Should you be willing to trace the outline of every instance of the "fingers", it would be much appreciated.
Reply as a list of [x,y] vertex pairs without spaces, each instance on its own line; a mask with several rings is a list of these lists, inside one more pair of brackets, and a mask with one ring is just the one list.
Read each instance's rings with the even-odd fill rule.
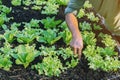
[[73,39],[70,44],[71,48],[73,51],[73,53],[78,55],[79,59],[81,58],[81,54],[83,46],[83,43],[81,39],[73,40],[75,39]]
[[78,58],[81,59],[81,56],[82,52],[81,54],[82,50],[81,48],[79,49],[78,50],[77,55],[78,53]]
[[74,54],[78,54],[78,58],[80,59],[81,57],[82,52],[81,54],[82,51],[82,48],[74,48],[73,50]]
[[77,48],[74,48],[73,50],[74,54],[77,54]]

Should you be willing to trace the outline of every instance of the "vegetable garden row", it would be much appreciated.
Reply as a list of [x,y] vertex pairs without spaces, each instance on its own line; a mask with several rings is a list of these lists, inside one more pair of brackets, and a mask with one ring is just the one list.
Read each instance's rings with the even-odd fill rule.
[[103,28],[104,28],[101,17],[94,11],[91,4],[87,0],[84,5],[80,10],[77,16],[80,28],[83,38],[84,43],[84,47],[81,60],[78,60],[78,56],[74,54],[73,53],[69,45],[69,44],[71,40],[72,36],[70,32],[64,19],[64,10],[69,0],[0,0],[0,69],[1,67],[0,74],[0,80],[42,80],[40,79],[47,80],[102,80],[113,79],[117,80],[119,77],[120,60],[119,59],[115,41],[110,34],[104,32]]

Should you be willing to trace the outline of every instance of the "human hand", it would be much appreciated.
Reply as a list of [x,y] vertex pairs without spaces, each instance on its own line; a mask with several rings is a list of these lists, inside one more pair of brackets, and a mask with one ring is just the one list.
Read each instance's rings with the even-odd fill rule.
[[72,47],[74,54],[78,54],[79,60],[81,57],[82,52],[81,54],[83,47],[83,42],[82,37],[78,36],[79,37],[75,36],[77,37],[73,37],[71,42],[70,45]]

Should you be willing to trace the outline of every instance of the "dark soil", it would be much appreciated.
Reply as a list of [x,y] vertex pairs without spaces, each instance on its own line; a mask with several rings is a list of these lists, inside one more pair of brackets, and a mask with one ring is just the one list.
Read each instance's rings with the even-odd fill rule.
[[[14,65],[13,66],[10,71],[5,71],[1,69],[0,70],[0,80],[120,80],[120,71],[116,72],[112,73],[114,72],[109,72],[109,73],[98,70],[96,71],[89,69],[89,66],[86,64],[88,63],[83,54],[82,57],[82,58],[78,65],[74,68],[73,69],[69,69],[63,73],[58,77],[48,77],[44,75],[38,75],[38,74],[35,70],[31,70],[31,68],[30,67],[26,69],[22,66]],[[24,10],[22,6],[20,7],[15,7],[11,6],[13,7],[12,9],[13,9],[11,13],[7,16],[13,16],[14,18],[14,20],[11,20],[11,24],[13,22],[27,22],[31,20],[31,18],[40,19],[46,18],[46,15],[42,15],[41,16],[40,11],[28,10]],[[55,17],[58,19],[63,19],[64,21],[64,11],[65,7],[61,6],[59,10],[60,10],[57,16]],[[11,5],[10,2],[12,0],[3,0],[3,4],[10,7]],[[2,45],[2,42],[0,42],[0,45]],[[2,31],[1,32],[2,34]]]

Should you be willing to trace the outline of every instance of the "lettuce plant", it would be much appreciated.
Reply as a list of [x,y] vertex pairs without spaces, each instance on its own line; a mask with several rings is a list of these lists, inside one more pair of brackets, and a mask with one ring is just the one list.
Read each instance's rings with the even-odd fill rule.
[[3,8],[3,5],[0,11],[1,12],[0,15],[0,28],[5,22],[9,22],[10,19],[12,19],[12,17],[8,18],[7,15],[11,10],[11,9],[4,6]]
[[56,55],[57,53],[55,46],[47,47],[46,47],[42,45],[40,48],[39,46],[39,48],[41,52],[40,56],[41,55],[46,57],[47,56],[58,56]]
[[32,1],[30,0],[22,0],[23,4],[26,6],[30,6],[32,3]]
[[61,20],[55,20],[55,17],[50,18],[50,17],[45,18],[47,19],[42,19],[41,22],[44,26],[45,29],[55,28],[57,25],[61,23]]
[[69,45],[70,42],[72,38],[72,36],[71,32],[67,29],[66,29],[58,34],[61,36],[62,36],[62,38],[65,44],[68,45]]
[[99,25],[95,24],[93,24],[93,29],[96,30],[101,30],[103,28]]
[[87,13],[86,15],[89,20],[90,18],[90,21],[93,21],[98,22],[99,20],[99,18],[95,16],[93,12],[89,12],[91,13]]
[[5,20],[4,22],[4,17],[1,13],[0,16],[0,26],[4,24]]
[[31,9],[36,10],[41,10],[43,8],[40,6],[34,5],[34,7],[33,5]]
[[15,36],[17,32],[16,30],[6,30],[4,34],[4,38],[7,42],[11,43],[16,39]]
[[32,2],[36,5],[45,5],[46,1],[44,0],[35,0]]
[[35,19],[31,19],[29,23],[25,22],[22,23],[26,25],[24,25],[25,29],[26,27],[35,28],[39,28],[40,26],[39,27],[40,20]]
[[8,55],[5,55],[0,53],[0,68],[4,68],[2,69],[9,71],[12,66],[12,61],[9,59],[12,58]]
[[18,29],[21,25],[21,23],[18,23],[14,22],[13,24],[12,22],[10,29],[13,30],[18,30]]
[[80,22],[79,24],[80,30],[85,31],[92,31],[92,27],[91,24],[85,21],[84,22]]
[[47,4],[43,7],[43,9],[41,13],[44,14],[49,15],[53,14],[57,14],[59,6],[56,2],[56,0],[49,0],[45,3]]
[[4,5],[0,5],[0,12],[2,12],[6,14],[9,14],[11,12],[12,8],[10,8]]
[[35,29],[31,28],[27,27],[29,28],[26,27],[24,30],[20,31],[16,34],[17,40],[19,43],[30,43],[35,39],[36,39],[39,34],[39,29]]
[[15,60],[16,64],[18,64],[23,65],[26,69],[29,65],[31,61],[32,62],[35,58],[35,57],[39,56],[40,52],[36,50],[35,51],[35,46],[34,45],[30,46],[27,44],[25,45],[19,45],[19,46],[15,48],[15,54],[11,55],[17,60]]
[[57,4],[66,6],[68,4],[69,0],[56,0]]
[[63,68],[62,64],[56,55],[55,57],[50,56],[49,57],[45,57],[42,62],[43,63],[38,63],[38,64],[34,66],[36,70],[38,70],[39,75],[40,74],[44,74],[48,76],[60,76],[58,75],[62,72]]
[[79,13],[77,15],[78,18],[81,18],[85,16],[86,15],[85,10],[86,9],[81,8],[79,11]]
[[0,49],[0,68],[4,68],[2,69],[9,71],[12,66],[13,61],[12,63],[11,59],[11,55],[14,53],[14,49],[10,48],[12,47],[8,42],[4,42],[3,48],[2,46]]
[[84,8],[92,8],[92,3],[91,5],[89,1],[85,1],[84,6],[83,4]]
[[1,33],[1,38],[5,40],[7,42],[11,43],[16,39],[15,36],[16,35],[18,31],[16,30],[10,30],[8,29],[4,31],[6,32],[2,35]]
[[85,45],[96,45],[97,38],[96,40],[95,35],[95,33],[86,31],[84,31],[83,33],[82,31],[83,40]]
[[5,13],[1,13],[0,16],[0,26],[2,26],[5,22],[9,21],[9,20],[6,15]]
[[2,25],[3,29],[5,30],[4,34],[0,34],[2,39],[3,39],[7,42],[11,43],[15,40],[17,39],[15,37],[18,32],[18,27],[22,24],[17,23],[13,23],[13,25],[12,23],[10,29],[8,29],[6,25]]
[[51,30],[53,29],[48,29],[46,30],[41,30],[40,33],[41,31],[40,36],[37,37],[37,41],[40,42],[41,42],[51,45],[53,44],[61,38],[61,36],[58,36],[57,33],[58,30],[56,29]]
[[42,5],[45,5],[46,3],[46,1],[44,0],[35,0],[31,3],[33,3],[32,9],[35,10],[41,10],[42,9]]
[[21,5],[21,1],[23,0],[13,0],[11,1],[12,5],[16,6],[20,6]]
[[35,19],[31,19],[31,21],[29,22],[32,28],[33,26],[33,28],[36,27],[38,28],[39,26],[40,20]]
[[58,24],[58,28],[62,29],[62,31],[66,29],[67,27],[68,29],[68,26],[66,22],[64,20],[59,26]]
[[0,52],[1,52],[5,55],[12,55],[14,53],[14,49],[12,49],[12,47],[8,42],[4,42],[4,43],[3,47],[0,48]]
[[100,33],[99,36],[100,38],[101,36],[102,40],[101,42],[104,44],[106,45],[104,46],[110,47],[114,49],[116,45],[117,45],[115,40],[112,39],[112,36],[111,36],[107,34]]
[[114,48],[108,47],[103,48],[105,49],[101,48],[100,49],[101,55],[104,57],[108,56],[112,57],[113,56],[117,56],[118,54],[119,53],[115,52]]

